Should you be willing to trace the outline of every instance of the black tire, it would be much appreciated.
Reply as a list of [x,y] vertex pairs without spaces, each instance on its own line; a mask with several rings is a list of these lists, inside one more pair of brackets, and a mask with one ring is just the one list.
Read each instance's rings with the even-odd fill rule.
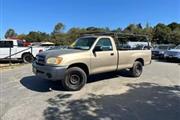
[[139,61],[135,61],[132,68],[130,70],[132,77],[138,77],[142,74],[143,68],[143,66],[141,62]]
[[27,53],[28,54],[24,54],[22,57],[23,62],[26,63],[32,63],[34,60],[34,58],[32,54]]
[[65,89],[71,91],[75,91],[79,90],[86,84],[87,80],[87,76],[85,72],[80,68],[78,67],[73,67],[68,69],[66,70],[68,71],[66,71],[64,80],[62,80],[62,84]]

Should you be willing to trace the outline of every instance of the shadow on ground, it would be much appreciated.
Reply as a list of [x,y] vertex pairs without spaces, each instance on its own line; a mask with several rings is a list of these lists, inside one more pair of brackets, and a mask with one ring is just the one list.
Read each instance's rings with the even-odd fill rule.
[[88,83],[96,82],[104,80],[107,80],[119,77],[124,77],[133,78],[135,77],[132,77],[129,71],[130,70],[119,70],[121,71],[113,72],[103,73],[90,76],[87,82]]
[[[52,90],[65,91],[62,86],[60,81],[53,81],[55,82],[51,81],[42,79],[35,76],[27,76],[29,77],[25,77],[20,80],[20,83],[25,87],[31,90],[39,92],[50,92]],[[124,70],[123,70],[119,72],[114,72],[101,74],[90,76],[87,83],[97,82],[100,81],[105,80],[109,80],[113,78],[122,77],[130,77],[130,75],[128,71]]]
[[71,94],[60,94],[54,97],[47,100],[49,107],[46,108],[43,113],[45,120],[63,120],[61,119],[68,120],[180,120],[180,98],[179,94],[180,90],[180,86],[174,86],[170,87],[164,86],[159,86],[155,84],[147,83],[142,83],[138,84],[126,84],[130,88],[126,93],[117,95],[102,95],[88,94],[87,97],[81,99],[75,100],[68,99],[71,97]]
[[27,76],[29,77],[25,77],[20,80],[20,83],[25,87],[28,89],[33,90],[31,91],[42,92],[50,92],[52,90],[64,91],[64,90],[61,85],[60,81],[55,82],[47,80],[44,80],[39,78],[35,76]]
[[0,64],[10,64],[10,63],[14,64],[19,63],[23,63],[23,61],[21,60],[10,60],[12,61],[8,60],[1,60],[0,58]]

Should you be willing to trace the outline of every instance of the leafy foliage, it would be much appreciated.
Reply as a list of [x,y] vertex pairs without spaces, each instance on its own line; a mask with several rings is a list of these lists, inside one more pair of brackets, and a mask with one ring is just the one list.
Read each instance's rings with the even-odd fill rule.
[[163,24],[160,23],[158,24],[154,27],[154,33],[153,38],[154,42],[159,43],[169,43],[170,41],[170,37],[171,29],[167,26]]
[[5,34],[5,38],[10,38],[18,36],[17,35],[17,33],[15,33],[15,30],[10,28],[10,30],[9,28]]
[[131,24],[125,28],[124,31],[124,32],[129,33],[137,34],[141,34],[143,29],[141,25],[142,24],[136,24],[138,25],[132,24]]
[[70,28],[67,32],[63,32],[65,25],[62,23],[57,23],[54,28],[51,34],[48,34],[44,32],[36,31],[31,31],[26,35],[27,34],[23,34],[17,35],[13,29],[8,29],[5,35],[5,38],[11,37],[15,37],[15,36],[19,39],[25,39],[29,42],[35,42],[48,41],[53,42],[58,45],[68,45],[78,38],[82,33],[91,32],[118,32],[127,33],[140,34],[147,35],[153,44],[162,43],[167,43],[180,44],[180,24],[175,22],[173,22],[168,25],[167,25],[160,23],[153,27],[151,26],[147,23],[144,27],[140,24],[131,24],[127,26],[127,27],[123,29],[119,27],[115,29],[112,30],[107,27],[103,28],[96,27],[90,26],[92,27],[82,28],[74,27]]
[[29,42],[35,42],[48,41],[50,40],[50,38],[49,34],[48,34],[44,32],[41,32],[37,31],[39,32],[32,31],[30,32],[28,32],[30,33],[26,35],[25,39]]
[[58,34],[62,32],[62,29],[63,31],[65,27],[63,23],[57,23],[55,26],[53,31],[52,34]]

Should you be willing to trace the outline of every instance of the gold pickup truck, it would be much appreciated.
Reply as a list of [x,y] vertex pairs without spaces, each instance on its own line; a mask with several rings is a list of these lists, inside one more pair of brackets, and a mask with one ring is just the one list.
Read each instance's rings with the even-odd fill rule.
[[125,69],[129,69],[133,77],[139,77],[143,70],[143,66],[151,63],[151,55],[150,44],[146,36],[128,34],[116,33],[95,33],[93,34],[86,34],[79,38],[69,47],[67,49],[51,50],[39,53],[36,57],[36,60],[32,63],[33,68],[33,72],[38,76],[44,79],[55,80],[61,80],[63,87],[67,90],[80,90],[86,83],[88,76],[94,74],[120,70]]

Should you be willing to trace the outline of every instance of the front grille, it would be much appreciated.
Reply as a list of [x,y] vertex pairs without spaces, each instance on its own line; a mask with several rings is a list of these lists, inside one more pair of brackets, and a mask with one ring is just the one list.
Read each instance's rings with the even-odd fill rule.
[[159,51],[152,51],[152,54],[156,55],[159,54]]
[[36,64],[40,65],[44,65],[45,63],[45,56],[37,55],[36,58]]

